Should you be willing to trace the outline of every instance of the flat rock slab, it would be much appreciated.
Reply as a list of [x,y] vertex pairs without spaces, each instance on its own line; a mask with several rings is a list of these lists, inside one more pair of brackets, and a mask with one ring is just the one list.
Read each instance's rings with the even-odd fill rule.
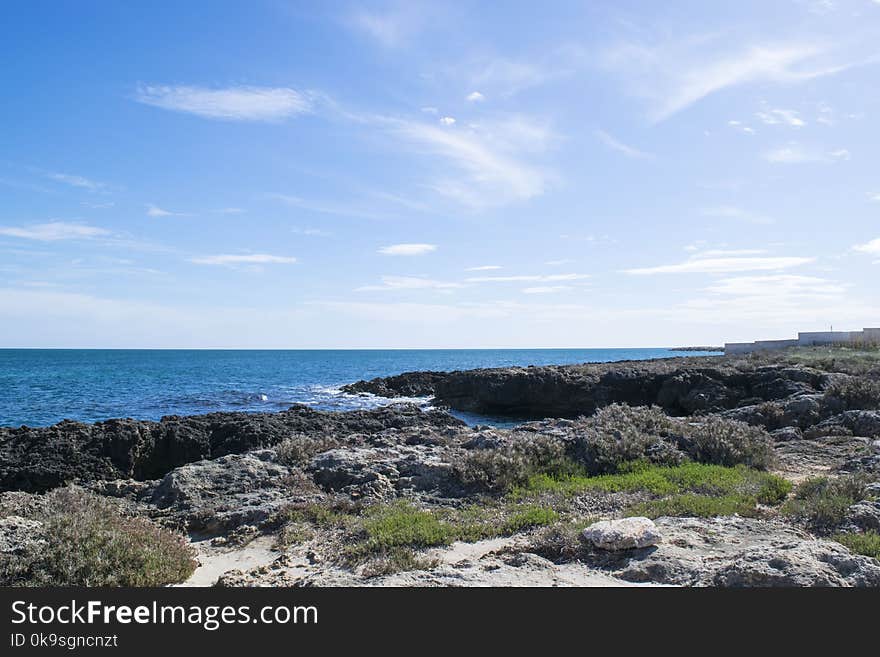
[[880,586],[880,563],[867,557],[852,554],[843,546],[832,541],[816,539],[803,532],[775,522],[733,516],[718,518],[660,518],[655,521],[665,540],[655,547],[618,553],[602,552],[587,558],[588,563],[605,566],[611,575],[628,581],[697,586]]

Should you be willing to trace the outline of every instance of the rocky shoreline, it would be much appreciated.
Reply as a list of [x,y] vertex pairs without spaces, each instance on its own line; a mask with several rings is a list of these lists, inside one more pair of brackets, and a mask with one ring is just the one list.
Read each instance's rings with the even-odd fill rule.
[[[45,428],[0,428],[0,584],[83,584],[68,570],[56,572],[52,559],[60,540],[79,541],[64,533],[72,525],[59,500],[77,499],[108,547],[133,530],[164,560],[163,575],[126,572],[136,558],[120,548],[115,572],[92,584],[180,582],[234,586],[588,585],[659,584],[710,586],[880,586],[880,565],[874,552],[880,521],[880,356],[805,350],[765,357],[694,357],[598,364],[412,373],[350,384],[345,391],[391,397],[434,397],[435,411],[412,404],[393,404],[368,411],[320,412],[299,405],[279,413],[217,413],[149,422],[124,419],[88,424],[67,421]],[[523,419],[516,427],[468,426],[443,408]]]

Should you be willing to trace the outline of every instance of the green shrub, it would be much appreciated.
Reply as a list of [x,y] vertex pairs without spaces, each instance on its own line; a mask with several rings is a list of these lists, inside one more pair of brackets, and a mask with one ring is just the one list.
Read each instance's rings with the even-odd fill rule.
[[774,464],[775,457],[770,436],[763,428],[752,426],[743,422],[717,417],[711,417],[699,424],[689,428],[681,445],[692,459],[699,462],[728,466],[742,464],[753,468],[765,470]]
[[573,522],[558,523],[544,529],[532,540],[531,550],[541,556],[557,563],[564,563],[574,561],[581,558],[586,553],[586,546],[582,538],[582,531],[594,522],[595,518],[587,518]]
[[592,477],[582,476],[571,476],[553,477],[546,475],[536,475],[529,479],[526,485],[514,492],[520,497],[542,492],[557,492],[574,495],[593,490],[611,493],[643,491],[653,495],[664,495],[690,493],[713,496],[720,496],[733,493],[745,494],[764,504],[776,504],[782,501],[791,489],[791,483],[782,478],[769,473],[752,470],[743,466],[729,467],[689,462],[676,466],[657,466],[639,462],[622,466],[622,473]]
[[826,403],[829,407],[841,410],[875,410],[880,409],[880,381],[863,377],[857,377],[835,382],[825,392]]
[[374,550],[404,546],[415,548],[421,548],[449,544],[453,534],[449,526],[439,520],[433,513],[417,509],[405,503],[397,503],[380,509],[371,517],[365,520],[364,525],[369,549]]
[[35,553],[21,556],[26,562],[11,566],[7,563],[2,570],[18,572],[19,579],[5,584],[45,586],[160,586],[185,580],[195,569],[194,551],[183,536],[173,533],[146,519],[126,517],[114,503],[79,488],[58,488],[45,495],[45,503],[34,519],[43,523],[45,543]]
[[756,497],[742,494],[732,494],[720,496],[713,496],[688,493],[650,501],[633,506],[628,510],[627,515],[632,516],[644,516],[652,518],[664,516],[689,517],[705,517],[724,516],[737,514],[743,516],[754,516],[758,514]]
[[657,407],[632,407],[622,404],[612,404],[599,410],[591,417],[587,419],[576,435],[571,447],[574,459],[584,467],[587,473],[592,475],[618,472],[620,464],[642,460],[657,464],[672,465],[680,463],[683,457],[672,438],[680,433],[683,427],[682,423],[667,416]]
[[525,437],[518,437],[509,444],[497,449],[478,449],[470,450],[454,464],[456,475],[464,486],[471,489],[497,493],[505,492],[526,482],[530,476],[540,473],[552,473],[556,474],[575,471],[578,467],[567,457],[565,448],[561,441],[548,436],[536,435]]
[[501,531],[505,534],[514,534],[523,530],[551,524],[557,521],[559,517],[558,513],[551,508],[539,506],[528,506],[516,512],[505,520]]
[[869,531],[864,533],[840,533],[833,536],[832,539],[844,545],[852,552],[871,557],[880,561],[880,535],[875,531]]
[[784,505],[783,512],[787,515],[805,522],[817,531],[826,532],[832,530],[844,521],[849,507],[867,496],[867,476],[860,474],[844,475],[836,478],[820,477],[808,479],[797,487],[793,498]]

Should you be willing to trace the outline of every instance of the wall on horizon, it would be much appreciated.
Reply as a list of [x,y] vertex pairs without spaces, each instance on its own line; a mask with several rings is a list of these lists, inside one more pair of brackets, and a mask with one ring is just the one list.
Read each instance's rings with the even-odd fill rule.
[[738,355],[761,351],[770,351],[779,350],[795,346],[811,346],[856,343],[880,343],[880,328],[866,328],[859,331],[800,332],[797,339],[781,340],[764,340],[746,343],[725,343],[725,355]]

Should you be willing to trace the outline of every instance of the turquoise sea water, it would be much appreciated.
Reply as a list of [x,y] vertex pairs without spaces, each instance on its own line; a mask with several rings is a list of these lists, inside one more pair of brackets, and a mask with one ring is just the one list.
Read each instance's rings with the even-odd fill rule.
[[298,402],[329,411],[371,407],[388,400],[342,394],[337,388],[347,382],[417,370],[451,370],[518,365],[568,364],[703,354],[689,352],[685,354],[661,349],[436,350],[26,350],[0,349],[0,426],[44,426],[66,419],[92,422],[117,417],[156,419],[169,414],[197,414],[215,411],[278,411]]

